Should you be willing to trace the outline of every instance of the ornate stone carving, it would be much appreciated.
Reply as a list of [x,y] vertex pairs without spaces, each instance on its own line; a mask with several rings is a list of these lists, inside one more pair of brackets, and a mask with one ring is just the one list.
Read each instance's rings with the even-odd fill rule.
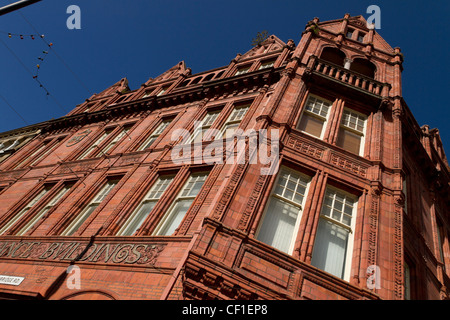
[[4,242],[0,242],[0,259],[10,258],[17,259],[25,259],[55,261],[85,261],[93,263],[118,264],[154,265],[159,255],[164,249],[167,244],[163,243],[101,243],[95,242],[91,244],[79,242],[59,242],[8,241]]
[[351,159],[345,157],[334,153],[331,153],[331,158],[330,162],[334,165],[352,173],[360,176],[366,179],[367,175],[368,166]]
[[294,137],[290,136],[286,144],[286,146],[294,149],[297,151],[302,153],[313,157],[318,159],[322,159],[324,149],[314,146],[313,145],[301,140]]
[[263,175],[260,175],[251,194],[244,211],[241,218],[238,226],[238,230],[243,231],[247,228],[249,219],[251,215],[255,208],[255,206],[258,200],[261,195],[262,188],[266,180],[267,176]]

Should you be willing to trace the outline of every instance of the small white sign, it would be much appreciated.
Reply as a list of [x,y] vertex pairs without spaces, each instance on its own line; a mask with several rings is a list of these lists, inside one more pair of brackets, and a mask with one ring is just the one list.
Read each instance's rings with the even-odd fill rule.
[[4,284],[17,286],[21,284],[21,282],[26,278],[22,277],[17,277],[2,275],[0,275],[0,284]]

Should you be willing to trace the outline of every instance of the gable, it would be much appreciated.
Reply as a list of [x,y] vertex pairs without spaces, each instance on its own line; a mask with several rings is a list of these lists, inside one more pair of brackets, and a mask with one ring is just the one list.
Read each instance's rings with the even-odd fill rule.
[[271,35],[259,45],[254,47],[241,56],[241,59],[249,58],[263,53],[268,54],[268,53],[277,51],[281,49],[286,45],[284,42],[274,35]]

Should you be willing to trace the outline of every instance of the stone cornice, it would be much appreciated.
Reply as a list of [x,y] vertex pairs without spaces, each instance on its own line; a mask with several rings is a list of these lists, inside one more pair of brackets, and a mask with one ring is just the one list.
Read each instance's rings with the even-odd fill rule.
[[256,71],[241,75],[223,79],[213,80],[201,85],[190,88],[189,87],[182,90],[174,90],[174,92],[160,96],[153,96],[141,99],[115,104],[96,112],[77,114],[43,122],[37,125],[41,129],[46,132],[64,127],[80,125],[107,120],[112,116],[123,115],[141,112],[150,108],[156,109],[173,105],[198,101],[215,95],[233,91],[251,86],[261,87],[270,82],[277,81],[284,66],[276,69],[271,68]]

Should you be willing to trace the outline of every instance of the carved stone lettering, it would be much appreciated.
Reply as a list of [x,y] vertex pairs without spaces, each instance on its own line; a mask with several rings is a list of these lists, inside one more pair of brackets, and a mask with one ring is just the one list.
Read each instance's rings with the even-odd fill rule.
[[164,249],[166,244],[156,243],[93,243],[91,244],[79,242],[28,242],[24,241],[16,242],[0,242],[0,260],[5,258],[20,259],[31,259],[61,261],[87,261],[93,263],[120,264],[154,265],[158,256]]

